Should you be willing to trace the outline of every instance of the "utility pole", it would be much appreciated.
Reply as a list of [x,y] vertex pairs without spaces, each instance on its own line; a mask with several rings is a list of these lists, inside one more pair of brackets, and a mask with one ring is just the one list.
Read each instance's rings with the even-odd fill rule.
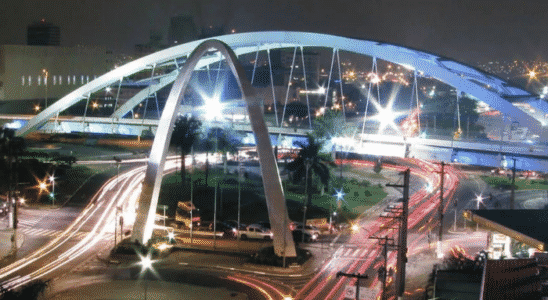
[[[371,239],[375,239],[379,240],[379,241],[383,247],[383,252],[384,264],[383,268],[378,270],[379,278],[381,280],[382,284],[382,293],[381,300],[385,300],[387,297],[386,284],[388,273],[388,260],[387,262],[388,256],[387,258],[388,250],[388,246],[395,247],[397,246],[393,244],[393,239],[386,236],[382,237],[368,237]],[[388,241],[392,241],[392,244],[388,244]]]
[[516,158],[512,158],[513,162],[512,173],[511,190],[510,201],[510,209],[514,210],[515,208],[515,182],[516,164]]
[[396,295],[398,300],[402,300],[405,288],[405,279],[407,256],[407,233],[409,193],[410,169],[408,169],[403,172],[404,178],[404,184],[402,185],[387,184],[386,186],[393,187],[403,187],[402,212],[400,222],[400,226],[398,238],[398,252],[396,282]]
[[361,275],[357,273],[355,274],[339,272],[336,274],[338,278],[339,277],[343,276],[346,277],[357,278],[357,279],[356,298],[354,299],[358,300],[359,298],[360,283],[360,279],[368,279],[368,276],[366,275]]
[[[440,201],[438,211],[439,209],[439,214],[440,222],[439,227],[438,246],[438,250],[439,252],[440,251],[442,239],[443,229],[443,219],[444,215],[443,210],[443,202],[444,182],[444,174],[445,176],[444,169],[445,164],[442,160],[441,165],[441,171],[439,172],[441,177],[440,182]],[[439,255],[441,254],[438,252],[438,256]]]

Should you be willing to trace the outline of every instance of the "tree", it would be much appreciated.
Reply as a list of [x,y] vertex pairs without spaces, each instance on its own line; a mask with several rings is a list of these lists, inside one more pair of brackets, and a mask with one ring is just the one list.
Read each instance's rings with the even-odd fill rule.
[[[307,144],[301,143],[296,143],[301,149],[295,159],[291,162],[287,164],[287,170],[293,173],[292,178],[293,183],[298,183],[304,181],[307,188],[307,206],[310,206],[312,192],[311,185],[313,175],[319,177],[321,183],[326,187],[328,186],[330,175],[330,171],[325,163],[325,159],[319,155],[319,151],[323,144],[317,142],[312,135],[308,135],[308,140]],[[308,177],[307,174],[307,167],[308,169]]]
[[185,158],[190,152],[193,145],[196,140],[201,126],[201,122],[193,117],[188,115],[184,115],[179,117],[176,121],[171,140],[171,144],[179,148],[181,156],[181,175],[183,186],[185,186],[186,180]]
[[345,122],[343,116],[342,111],[326,110],[323,115],[313,120],[313,134],[314,138],[324,145],[328,146],[326,150],[329,151],[331,147],[329,147],[332,138],[339,137],[343,136],[352,137],[356,131],[356,128]]

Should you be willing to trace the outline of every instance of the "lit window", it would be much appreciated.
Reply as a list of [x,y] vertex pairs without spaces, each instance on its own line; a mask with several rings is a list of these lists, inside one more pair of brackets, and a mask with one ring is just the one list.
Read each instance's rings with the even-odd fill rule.
[[40,86],[41,84],[41,76],[37,76],[37,85]]
[[61,75],[59,75],[59,85],[62,85],[62,80],[63,76]]
[[32,77],[30,76],[28,76],[28,85],[30,86],[32,83]]
[[53,77],[53,85],[56,85],[57,83],[57,77],[55,74]]
[[21,80],[22,78],[22,86],[26,85],[25,84],[25,76],[22,76]]
[[47,85],[48,83],[48,77],[46,76],[44,76],[44,84]]
[[67,84],[70,85],[71,83],[71,78],[69,74],[67,77]]
[[89,81],[89,76],[90,75],[86,76],[86,83],[90,82]]
[[84,84],[84,77],[82,74],[80,80],[81,78],[80,82],[81,80],[81,84]]
[[76,82],[76,77],[77,76],[73,75],[73,83],[75,86]]

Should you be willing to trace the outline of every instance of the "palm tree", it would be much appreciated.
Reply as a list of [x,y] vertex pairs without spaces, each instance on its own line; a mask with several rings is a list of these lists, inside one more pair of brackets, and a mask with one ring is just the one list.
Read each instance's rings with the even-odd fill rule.
[[193,117],[189,115],[185,115],[180,117],[176,120],[175,125],[171,139],[171,144],[179,147],[181,155],[181,175],[183,186],[185,186],[186,180],[185,158],[190,152],[193,145],[197,138],[201,124],[201,122]]
[[[326,187],[329,184],[330,172],[327,166],[324,162],[325,161],[319,154],[322,144],[317,142],[312,135],[308,135],[308,140],[307,144],[301,143],[296,144],[301,148],[296,159],[286,165],[287,170],[292,173],[292,179],[293,183],[305,182],[307,197],[307,201],[305,207],[310,206],[312,193],[311,184],[313,175],[319,177],[321,183]],[[304,217],[304,222],[306,222]]]

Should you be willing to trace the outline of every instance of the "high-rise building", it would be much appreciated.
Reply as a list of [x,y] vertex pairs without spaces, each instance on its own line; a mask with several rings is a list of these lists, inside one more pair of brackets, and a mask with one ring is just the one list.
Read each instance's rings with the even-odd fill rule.
[[175,44],[181,44],[192,41],[197,39],[198,35],[196,26],[195,25],[193,17],[189,15],[180,15],[171,18],[170,23],[168,34],[168,40],[169,46],[173,46]]
[[27,27],[27,45],[53,46],[60,46],[60,31],[59,27],[45,21],[45,18],[40,21],[32,24]]

